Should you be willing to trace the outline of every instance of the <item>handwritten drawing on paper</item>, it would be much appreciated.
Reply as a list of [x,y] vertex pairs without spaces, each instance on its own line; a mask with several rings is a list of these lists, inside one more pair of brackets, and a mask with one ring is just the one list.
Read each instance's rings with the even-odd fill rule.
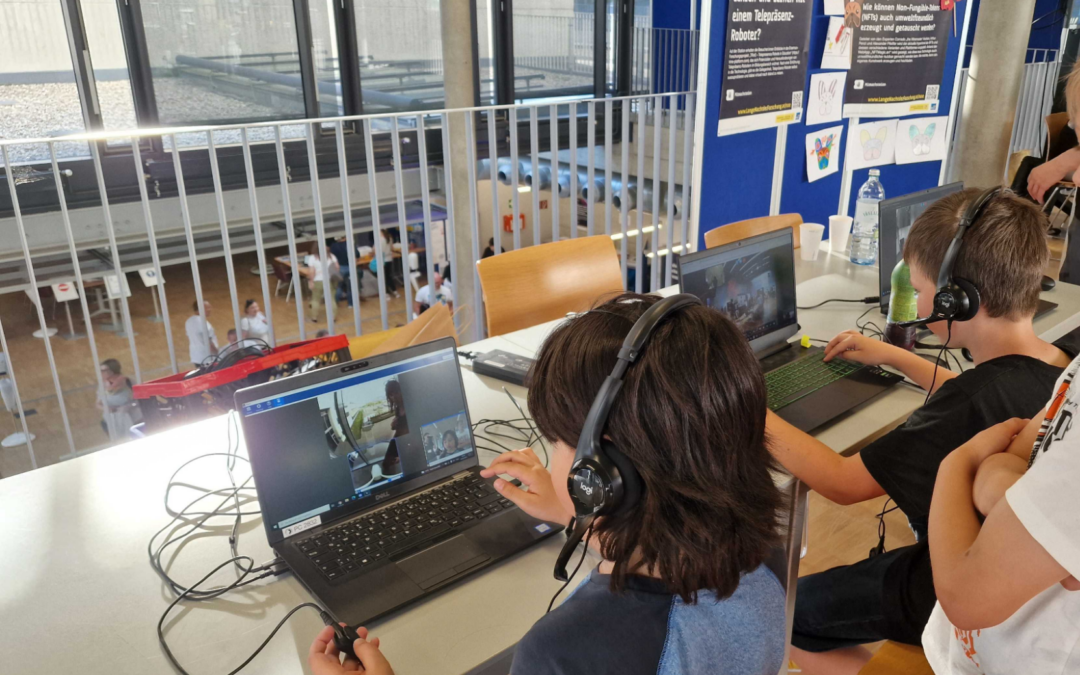
[[948,116],[937,116],[902,120],[899,124],[897,130],[896,163],[901,164],[944,160],[947,154],[946,132],[948,120]]
[[808,125],[813,125],[839,121],[841,119],[843,98],[847,73],[844,71],[812,74],[810,82],[810,95],[808,104],[806,121]]
[[828,31],[826,37],[821,66],[824,69],[837,69],[848,70],[851,66],[853,35],[853,28],[847,26],[845,17],[834,16],[830,18]]
[[840,149],[843,126],[836,126],[806,135],[807,173],[808,181],[813,182],[838,171],[840,163]]
[[852,131],[853,136],[849,144],[847,160],[851,169],[856,169],[891,164],[896,160],[897,142],[896,138],[898,120],[892,119],[861,124]]

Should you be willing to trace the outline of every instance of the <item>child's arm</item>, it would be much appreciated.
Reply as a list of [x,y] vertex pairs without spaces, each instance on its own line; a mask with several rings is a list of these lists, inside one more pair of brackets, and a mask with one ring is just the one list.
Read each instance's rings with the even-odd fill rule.
[[1009,488],[1026,472],[1030,453],[1044,417],[1044,412],[1034,417],[1022,431],[1014,438],[1004,453],[991,455],[980,464],[976,474],[973,491],[974,505],[983,516],[987,516]]
[[929,540],[935,588],[938,599],[950,621],[960,630],[974,630],[997,625],[1010,616],[1026,602],[1055,583],[1069,579],[1069,574],[1028,532],[1005,500],[1000,500],[982,525],[972,501],[972,490],[977,469],[988,456],[1004,451],[1026,424],[1025,420],[1013,419],[981,432],[942,461],[937,477],[931,507],[929,526]]
[[938,367],[914,353],[863,335],[856,331],[846,331],[836,336],[826,347],[825,361],[829,361],[838,356],[849,360],[868,365],[886,365],[897,369],[923,389],[929,391],[932,383],[935,391],[946,381],[958,375],[947,369]]
[[885,491],[870,474],[859,455],[844,458],[822,442],[794,427],[769,410],[765,420],[770,452],[788,471],[828,499],[839,504],[853,504],[884,495]]

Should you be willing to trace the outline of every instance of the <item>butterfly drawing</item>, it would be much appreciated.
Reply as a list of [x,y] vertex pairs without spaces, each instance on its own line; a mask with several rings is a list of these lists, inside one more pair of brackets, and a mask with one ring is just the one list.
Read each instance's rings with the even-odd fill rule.
[[914,155],[919,156],[926,155],[931,152],[931,144],[936,128],[936,123],[929,123],[921,133],[918,128],[914,123],[909,126],[909,135],[912,145],[912,151]]
[[836,134],[830,134],[823,138],[819,138],[815,139],[815,153],[817,158],[819,169],[823,170],[827,169],[829,165],[831,152]]
[[832,114],[832,105],[836,98],[838,84],[838,80],[832,79],[827,86],[824,80],[818,81],[818,97],[820,104],[820,115],[824,118],[829,118]]
[[860,137],[863,150],[864,159],[868,161],[879,159],[882,154],[883,146],[888,134],[888,128],[883,126],[872,136],[866,128],[861,131]]

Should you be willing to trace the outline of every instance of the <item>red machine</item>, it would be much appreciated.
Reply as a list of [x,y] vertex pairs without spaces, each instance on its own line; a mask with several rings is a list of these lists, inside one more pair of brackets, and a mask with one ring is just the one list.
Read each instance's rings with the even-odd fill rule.
[[330,365],[351,360],[347,337],[339,335],[279,346],[260,356],[239,350],[234,363],[193,376],[182,373],[133,386],[134,396],[138,401],[149,434],[174,426],[220,414],[233,409],[233,395],[237,390]]

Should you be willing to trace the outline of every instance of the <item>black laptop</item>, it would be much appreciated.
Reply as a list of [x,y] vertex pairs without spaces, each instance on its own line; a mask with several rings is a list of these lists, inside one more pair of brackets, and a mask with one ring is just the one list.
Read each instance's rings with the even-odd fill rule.
[[768,406],[789,423],[804,431],[810,431],[866,402],[903,380],[900,376],[876,367],[864,366],[841,358],[823,362],[824,350],[819,347],[804,348],[790,340],[798,331],[795,272],[792,227],[779,230],[679,258],[680,290],[698,296],[706,305],[719,310],[733,320],[749,341],[765,373],[768,390]]
[[415,601],[520,551],[561,529],[563,525],[535,520],[500,496],[480,472],[454,341],[444,339],[240,390],[235,394],[269,544],[306,587],[340,620],[356,626]]

